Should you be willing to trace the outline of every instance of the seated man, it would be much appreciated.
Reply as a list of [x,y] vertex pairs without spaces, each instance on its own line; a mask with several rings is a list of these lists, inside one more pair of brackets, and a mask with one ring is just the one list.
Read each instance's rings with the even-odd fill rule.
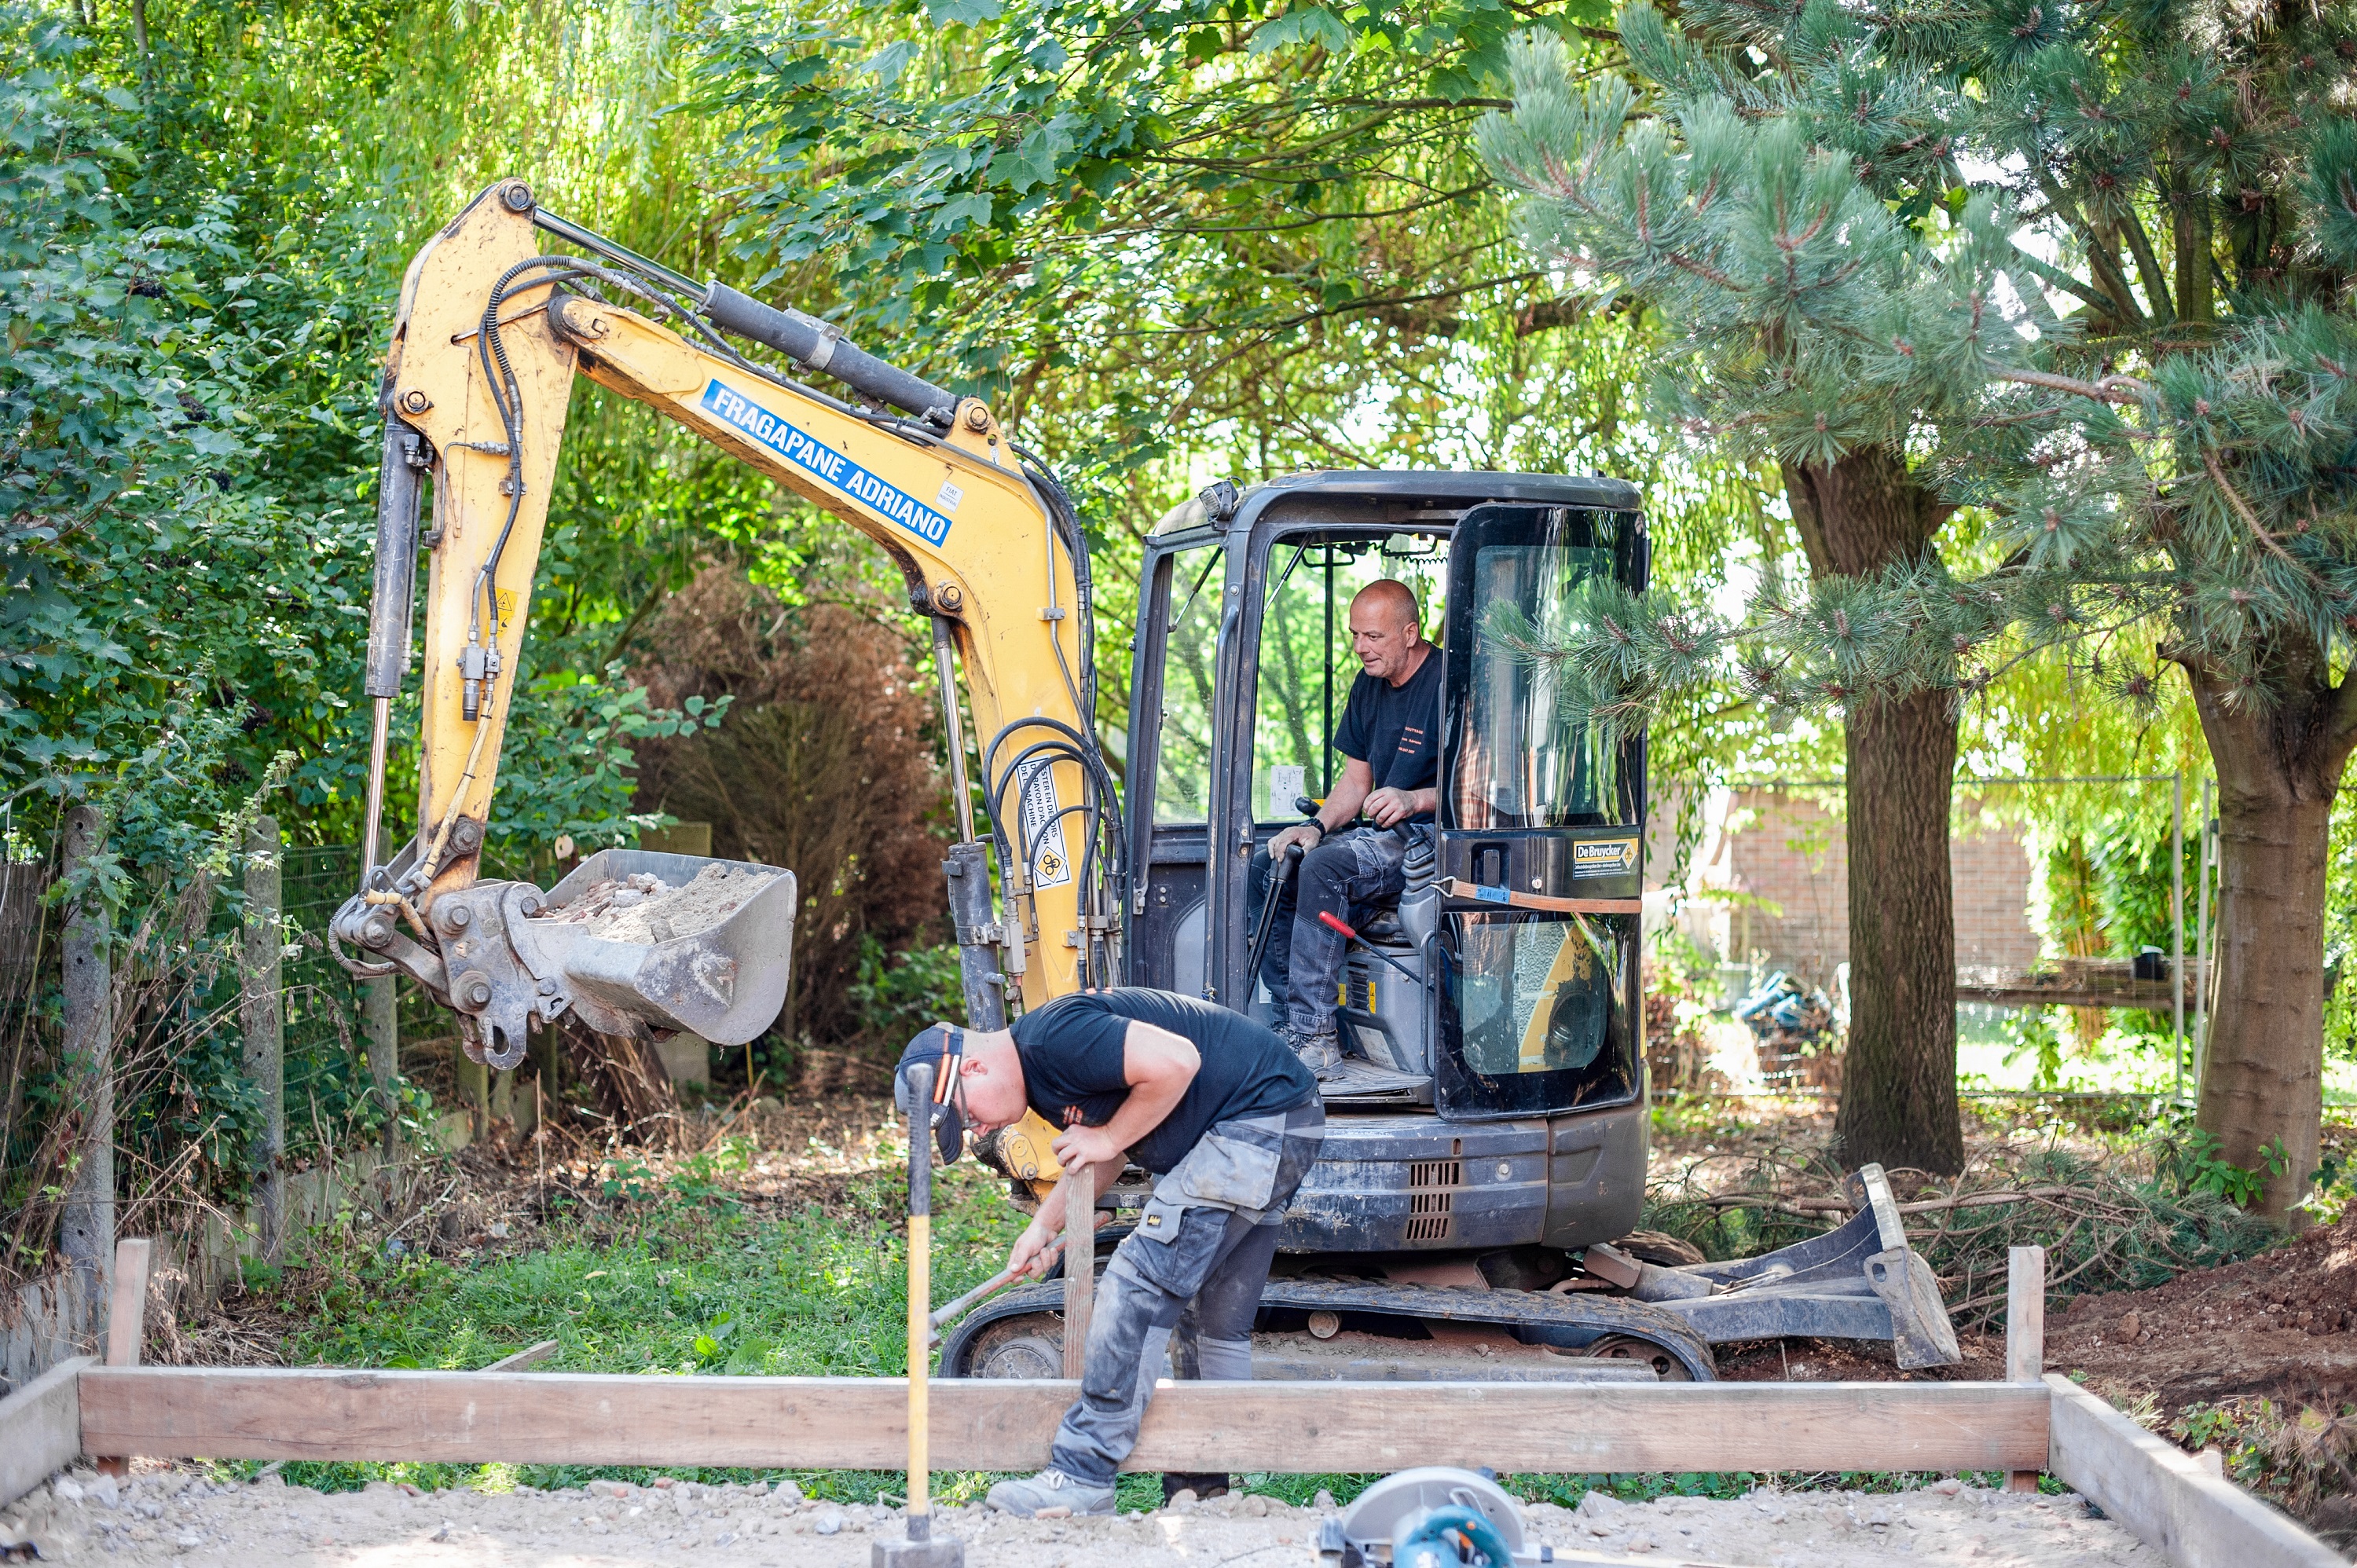
[[[1420,610],[1413,592],[1402,582],[1383,578],[1366,586],[1352,599],[1347,621],[1363,671],[1354,682],[1332,742],[1347,762],[1315,819],[1275,835],[1266,847],[1270,865],[1280,865],[1287,848],[1299,843],[1307,851],[1295,877],[1275,886],[1276,908],[1261,970],[1288,1042],[1321,1081],[1338,1075],[1342,1061],[1334,1016],[1347,940],[1317,918],[1325,911],[1355,925],[1349,909],[1397,897],[1404,886],[1402,866],[1412,835],[1429,835],[1437,802],[1437,738],[1441,703],[1441,660],[1420,633]],[[1362,811],[1373,826],[1350,828]],[[1255,884],[1268,874],[1268,865],[1255,865]]]
[[[1017,1122],[1028,1106],[1063,1130],[1052,1147],[1064,1168],[1094,1167],[1093,1191],[1104,1192],[1131,1160],[1157,1176],[1150,1200],[1103,1273],[1086,1342],[1081,1393],[1057,1431],[1049,1470],[991,1487],[990,1505],[1026,1517],[1052,1507],[1084,1514],[1114,1512],[1115,1471],[1134,1448],[1166,1349],[1192,1307],[1195,1354],[1174,1356],[1179,1377],[1247,1380],[1252,1377],[1250,1335],[1287,1207],[1316,1158],[1326,1116],[1312,1079],[1272,1032],[1248,1018],[1200,1000],[1136,987],[1061,996],[1021,1016],[1009,1030],[981,1032],[936,1024],[908,1043],[895,1081],[897,1103],[921,1126],[908,1069],[924,1061],[938,1068],[931,1115],[942,1159],[955,1159],[965,1129],[984,1135]],[[1013,1246],[1009,1269],[1041,1273],[1062,1225],[1067,1185],[1057,1184]],[[1166,1496],[1187,1485],[1204,1497],[1226,1488],[1225,1476],[1166,1477]]]

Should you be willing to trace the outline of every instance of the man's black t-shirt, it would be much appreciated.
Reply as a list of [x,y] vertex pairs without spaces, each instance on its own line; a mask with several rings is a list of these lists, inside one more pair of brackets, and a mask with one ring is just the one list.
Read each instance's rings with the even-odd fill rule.
[[1060,997],[1022,1016],[1011,1027],[1031,1107],[1057,1127],[1106,1124],[1131,1092],[1125,1075],[1125,1044],[1129,1022],[1141,1021],[1189,1039],[1201,1058],[1198,1073],[1170,1113],[1129,1152],[1135,1163],[1158,1175],[1178,1163],[1210,1127],[1223,1121],[1286,1112],[1317,1093],[1314,1076],[1271,1030],[1246,1017],[1200,1000],[1148,988],[1123,988]]
[[[1397,687],[1364,671],[1354,681],[1332,744],[1346,757],[1366,761],[1372,775],[1372,788],[1410,790],[1434,787],[1437,774],[1437,736],[1440,714],[1442,660],[1438,648],[1428,647],[1422,662],[1406,682]],[[1422,813],[1413,820],[1428,821],[1431,813]]]

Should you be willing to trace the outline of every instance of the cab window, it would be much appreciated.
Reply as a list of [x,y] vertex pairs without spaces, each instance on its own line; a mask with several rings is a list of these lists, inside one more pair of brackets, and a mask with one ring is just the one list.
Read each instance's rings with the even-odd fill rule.
[[1323,802],[1344,763],[1329,744],[1361,667],[1352,651],[1347,617],[1352,596],[1371,583],[1387,577],[1405,583],[1418,597],[1425,636],[1437,643],[1445,613],[1446,548],[1435,535],[1401,533],[1380,538],[1311,536],[1279,540],[1270,553],[1268,591],[1261,632],[1251,810],[1259,822],[1287,822],[1300,818],[1297,800]]

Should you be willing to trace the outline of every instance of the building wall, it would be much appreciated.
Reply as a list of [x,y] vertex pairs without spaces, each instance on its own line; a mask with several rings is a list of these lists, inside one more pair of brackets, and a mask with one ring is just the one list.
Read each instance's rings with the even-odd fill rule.
[[[1756,952],[1767,970],[1784,969],[1809,983],[1831,987],[1836,967],[1848,957],[1846,831],[1842,819],[1825,809],[1816,794],[1753,789],[1735,792],[1714,828],[1714,837],[1695,855],[1697,884],[1720,893],[1706,928],[1691,931],[1733,963],[1747,963]],[[2029,918],[2032,868],[2018,832],[2007,824],[1986,820],[1968,803],[1950,841],[1958,966],[2029,967],[2040,954],[2040,940]]]

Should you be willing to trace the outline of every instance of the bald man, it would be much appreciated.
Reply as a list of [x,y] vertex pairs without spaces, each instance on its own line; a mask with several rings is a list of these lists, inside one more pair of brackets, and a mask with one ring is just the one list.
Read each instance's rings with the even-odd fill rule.
[[[1315,819],[1275,835],[1254,871],[1256,886],[1294,843],[1308,851],[1297,876],[1278,888],[1276,911],[1260,973],[1280,1009],[1281,1034],[1321,1081],[1329,1081],[1342,1071],[1335,1014],[1347,940],[1318,919],[1326,911],[1356,925],[1355,911],[1398,896],[1404,886],[1403,864],[1411,838],[1430,836],[1437,802],[1437,736],[1441,698],[1441,659],[1421,635],[1419,606],[1412,590],[1397,580],[1383,579],[1367,585],[1353,599],[1347,618],[1354,652],[1362,664],[1332,740],[1346,765]],[[1351,827],[1362,813],[1372,825]]]

